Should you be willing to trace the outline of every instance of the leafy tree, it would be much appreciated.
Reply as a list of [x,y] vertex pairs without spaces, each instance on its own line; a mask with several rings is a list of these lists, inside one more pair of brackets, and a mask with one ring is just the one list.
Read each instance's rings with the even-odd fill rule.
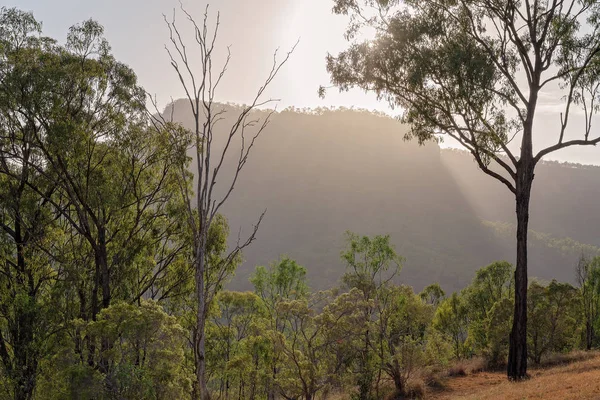
[[[99,343],[106,338],[114,345],[104,355],[108,362],[109,368],[105,373],[86,365],[81,365],[73,360],[79,357],[72,349],[66,349],[53,359],[48,368],[55,368],[54,374],[46,379],[41,385],[45,398],[52,399],[80,398],[85,399],[110,399],[117,398],[140,399],[161,399],[184,398],[190,393],[193,380],[192,370],[184,361],[185,331],[178,323],[175,317],[167,315],[155,301],[141,300],[139,305],[117,302],[100,312],[96,321],[87,322],[82,320],[74,321],[70,328],[72,334],[88,335]],[[98,350],[100,345],[91,347]],[[103,374],[111,375],[108,379]]]
[[360,236],[351,232],[346,232],[346,239],[348,248],[342,252],[341,256],[347,267],[348,272],[343,275],[343,282],[349,287],[355,287],[362,291],[364,298],[373,298],[378,289],[390,281],[399,273],[403,259],[395,251],[391,244],[389,235],[382,236],[378,235],[372,238],[365,236]]
[[423,365],[426,345],[426,329],[430,325],[433,314],[433,307],[423,302],[419,296],[415,295],[410,287],[404,286],[386,286],[381,288],[375,306],[379,308],[377,325],[378,329],[377,335],[378,339],[374,348],[375,352],[379,359],[380,368],[394,383],[397,397],[407,395],[407,383],[409,378]]
[[490,323],[492,319],[498,321],[504,316],[500,312],[501,304],[507,304],[504,300],[511,299],[513,286],[512,273],[513,269],[512,265],[500,260],[478,270],[472,284],[459,293],[455,293],[449,298],[442,302],[436,311],[432,326],[446,337],[452,344],[454,356],[459,359],[471,356],[475,353],[486,355],[491,359],[487,360],[493,365],[498,365],[503,343],[497,336],[502,334],[503,324],[496,326]]
[[435,329],[446,336],[452,344],[453,354],[455,358],[459,359],[464,358],[470,355],[470,350],[467,341],[469,330],[469,305],[465,296],[454,292],[450,297],[443,301],[437,309],[432,324]]
[[438,283],[427,285],[419,295],[423,301],[436,307],[444,300],[446,295],[444,291]]
[[[208,339],[209,347],[209,365],[212,374],[217,376],[219,398],[229,399],[232,394],[233,384],[237,379],[239,387],[243,385],[246,379],[249,383],[252,379],[249,375],[258,371],[249,368],[239,371],[238,364],[235,360],[241,358],[248,359],[247,348],[243,345],[254,333],[266,315],[266,311],[259,297],[250,292],[241,292],[221,291],[217,297],[218,313],[211,318],[212,326],[209,331]],[[256,366],[257,359],[255,363],[249,362],[247,367]]]
[[371,350],[372,344],[372,337],[377,328],[373,325],[377,318],[377,309],[370,305],[370,301],[378,302],[381,291],[400,271],[402,259],[395,251],[391,244],[389,235],[384,236],[378,235],[372,238],[365,236],[359,236],[351,232],[346,232],[348,248],[341,253],[342,260],[347,264],[347,271],[341,280],[350,288],[357,288],[362,293],[364,302],[363,313],[364,332],[362,348],[358,362],[358,380],[359,392],[358,397],[362,400],[368,400],[373,396],[372,387],[376,373]]
[[473,309],[473,311],[479,318],[484,317],[495,303],[505,297],[510,297],[513,289],[513,280],[512,278],[514,270],[513,266],[509,263],[505,261],[499,261],[491,264],[478,270],[475,277],[468,290],[468,301]]
[[[250,281],[253,285],[258,296],[262,299],[270,317],[270,329],[275,332],[283,333],[285,326],[285,322],[279,314],[278,304],[283,301],[300,300],[305,298],[308,294],[308,287],[306,281],[306,269],[295,261],[285,256],[279,260],[271,264],[268,269],[263,266],[258,266],[254,274],[250,277]],[[271,399],[275,397],[275,385],[277,378],[279,363],[278,353],[274,351],[271,366],[272,372],[270,388],[268,397]]]
[[[111,299],[110,272],[108,249],[111,236],[107,226],[111,218],[107,211],[120,208],[111,206],[120,199],[119,187],[108,177],[114,177],[119,171],[110,167],[115,166],[116,154],[112,152],[113,132],[120,132],[128,126],[127,121],[136,121],[142,109],[133,71],[116,62],[110,55],[108,45],[102,37],[102,27],[91,20],[70,29],[66,47],[38,54],[41,66],[31,66],[23,72],[23,77],[33,84],[34,97],[17,98],[19,92],[14,91],[15,100],[21,104],[26,118],[34,125],[29,144],[42,154],[43,162],[50,166],[52,172],[44,174],[57,188],[57,196],[47,198],[71,224],[73,229],[88,241],[94,260],[97,285],[91,289],[91,320],[95,318],[100,309],[108,307]],[[40,164],[28,163],[28,167],[41,171]]]
[[596,339],[596,325],[600,317],[600,258],[596,257],[591,260],[583,256],[579,260],[576,270],[576,276],[579,287],[582,308],[585,324],[585,345],[587,350],[591,349]]
[[292,300],[304,298],[308,293],[308,286],[306,280],[306,268],[300,265],[294,260],[286,256],[282,256],[278,261],[274,262],[267,268],[263,266],[258,266],[250,279],[256,293],[265,303],[270,310],[274,310],[278,302],[284,300]]
[[0,269],[0,356],[4,376],[8,386],[2,389],[15,399],[31,399],[36,385],[40,360],[50,352],[48,343],[59,322],[50,313],[50,294],[60,273],[53,267],[54,241],[59,242],[60,233],[48,201],[31,187],[45,194],[54,192],[56,187],[44,180],[43,174],[27,166],[40,158],[39,152],[29,144],[28,140],[33,134],[33,124],[18,112],[19,104],[13,96],[16,90],[27,92],[30,86],[26,83],[27,60],[40,55],[52,44],[51,40],[41,36],[41,26],[30,13],[2,7],[0,11],[0,156]]
[[[60,307],[62,314],[54,313],[53,318],[64,323],[77,317],[85,321],[95,321],[101,309],[108,308],[114,299],[140,302],[143,295],[165,298],[179,282],[170,279],[171,265],[180,259],[186,238],[177,222],[182,200],[172,188],[175,183],[173,167],[182,157],[186,148],[148,124],[144,92],[137,84],[134,72],[113,58],[100,25],[91,20],[70,28],[64,47],[41,34],[41,26],[31,14],[2,7],[0,14],[0,70],[2,89],[0,97],[0,129],[2,133],[2,207],[13,212],[19,227],[4,224],[4,232],[13,237],[5,248],[12,258],[11,241],[16,244],[17,254],[25,255],[18,247],[27,246],[28,266],[16,260],[26,280],[16,277],[30,288],[19,296],[27,306],[13,314],[21,338],[14,341],[17,358],[30,358],[26,366],[18,367],[24,398],[31,398],[39,359],[25,353],[40,352],[41,345],[56,331],[40,312],[45,307]],[[104,356],[113,344],[77,334],[73,336],[77,352],[90,358],[79,362],[96,365],[108,377],[109,362]],[[10,357],[5,357],[5,367],[12,370]],[[5,196],[16,197],[12,204]],[[100,344],[100,352],[93,347]]]
[[574,287],[566,283],[559,283],[554,280],[545,287],[536,282],[531,283],[529,290],[530,294],[529,305],[529,321],[528,334],[530,358],[538,365],[541,361],[542,357],[549,352],[563,352],[573,348],[576,335],[577,323],[576,309],[577,291]]
[[278,313],[282,318],[285,328],[283,333],[275,332],[274,338],[285,358],[282,368],[278,378],[279,385],[285,398],[291,399],[301,397],[307,400],[315,399],[317,393],[327,388],[346,364],[336,357],[339,348],[344,347],[344,342],[352,340],[359,335],[362,330],[360,326],[362,317],[359,306],[363,300],[359,291],[354,289],[348,293],[342,294],[330,304],[325,306],[321,314],[316,314],[314,308],[306,299],[283,301],[278,304]]
[[513,308],[512,299],[506,298],[502,298],[494,304],[488,313],[488,316],[484,322],[485,326],[486,347],[483,350],[483,354],[486,358],[489,367],[494,368],[498,368],[504,366],[507,361],[509,346],[509,339],[508,334],[511,328],[512,317],[511,309]]
[[[335,56],[327,56],[327,67],[333,83],[343,91],[355,86],[373,92],[392,105],[403,108],[403,121],[410,124],[409,138],[417,138],[420,143],[449,137],[469,151],[481,170],[506,186],[515,196],[517,220],[517,247],[513,327],[511,331],[508,377],[515,380],[525,378],[527,371],[527,239],[531,190],[536,166],[543,157],[558,150],[577,145],[590,146],[600,142],[600,137],[592,135],[591,126],[600,92],[600,8],[597,2],[577,0],[527,1],[508,0],[413,1],[334,0],[333,13],[351,16],[345,38],[351,42],[348,49]],[[564,111],[560,113],[556,143],[534,152],[535,117],[541,91],[558,88],[564,93]],[[584,130],[574,138],[566,134],[572,112],[577,108],[584,112]],[[359,33],[365,26],[376,32],[375,39],[359,41]],[[520,142],[518,146],[510,147],[514,139]]]
[[482,268],[476,272],[476,276],[471,284],[465,291],[466,302],[469,306],[469,346],[476,351],[486,351],[488,344],[487,331],[487,326],[490,313],[495,304],[505,299],[510,298],[513,294],[514,281],[512,277],[514,272],[512,265],[504,261],[499,261]]
[[454,350],[446,336],[430,326],[426,331],[425,358],[425,369],[434,370],[447,367],[453,357]]
[[[67,318],[81,318],[86,321],[95,321],[100,310],[109,307],[113,299],[139,300],[167,273],[169,265],[183,248],[174,219],[180,200],[171,188],[174,183],[173,165],[184,148],[166,140],[163,134],[149,125],[144,103],[146,93],[137,85],[135,72],[113,58],[103,34],[103,28],[97,22],[89,20],[70,28],[65,46],[60,46],[50,39],[40,37],[40,26],[31,15],[3,9],[3,47],[7,62],[3,64],[3,126],[6,131],[7,149],[22,148],[28,151],[7,153],[12,164],[38,176],[36,181],[21,181],[54,212],[77,254],[61,256],[79,258],[88,269],[71,263],[61,268],[67,282],[78,285],[77,291],[67,290],[64,294],[76,300],[65,300]],[[109,366],[103,354],[111,348],[111,342],[100,342],[101,352],[89,347],[87,362],[98,366],[106,376]],[[18,179],[18,169],[5,167],[4,172],[12,180]],[[94,346],[96,342],[93,338],[85,337],[86,346]],[[83,342],[75,346],[82,352]]]

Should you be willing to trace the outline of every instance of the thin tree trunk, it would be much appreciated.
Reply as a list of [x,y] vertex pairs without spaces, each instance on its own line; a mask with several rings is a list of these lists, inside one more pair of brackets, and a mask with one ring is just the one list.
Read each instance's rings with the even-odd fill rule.
[[593,322],[590,317],[590,315],[586,316],[586,349],[587,351],[591,350],[592,346],[593,336]]
[[196,390],[195,396],[197,400],[209,400],[210,396],[208,391],[206,379],[205,337],[206,304],[204,281],[205,262],[204,251],[205,247],[204,242],[204,236],[201,232],[200,242],[195,255],[196,259],[195,279],[196,283],[197,301],[198,308],[197,313],[195,346],[196,378]]
[[[36,345],[34,341],[33,333],[37,316],[36,309],[30,310],[22,308],[18,311],[17,323],[13,335],[15,340],[14,345],[14,358],[15,386],[15,400],[30,400],[33,396],[33,394],[36,383],[38,363],[38,357]],[[30,297],[34,303],[35,298],[31,293]]]
[[35,310],[26,310],[22,308],[17,311],[18,314],[12,335],[14,339],[13,345],[14,357],[14,369],[12,369],[14,380],[15,400],[28,400],[32,398],[36,382],[37,374],[38,357],[34,342],[33,332],[36,316]]
[[110,276],[108,264],[108,259],[106,243],[106,235],[104,227],[98,228],[98,247],[97,262],[99,263],[101,276],[102,302],[102,309],[109,308],[111,300],[110,285]]
[[367,328],[364,339],[364,349],[363,347],[360,363],[360,372],[361,376],[359,378],[359,400],[368,400],[371,396],[372,385],[373,377],[371,374],[369,362],[369,349],[370,345],[369,336],[369,329]]
[[14,392],[14,396],[15,400],[28,400],[32,398],[37,375],[37,362],[36,346],[34,342],[34,333],[37,306],[35,297],[34,286],[31,275],[26,273],[27,269],[27,264],[25,254],[25,248],[26,244],[22,232],[20,220],[20,215],[17,211],[17,216],[15,224],[15,234],[14,238],[16,242],[17,254],[17,263],[16,280],[17,285],[23,287],[26,285],[30,288],[27,294],[29,300],[29,304],[35,305],[33,308],[16,304],[14,325],[9,322],[8,326],[11,331],[13,352],[13,364],[9,370],[13,378]]
[[[96,257],[96,261],[99,267],[100,275],[100,283],[102,295],[101,309],[107,309],[110,305],[111,300],[110,285],[107,251],[105,240],[105,231],[103,227],[98,230],[98,243],[99,241]],[[108,361],[104,355],[112,346],[108,338],[103,336],[101,339],[101,347],[99,360],[99,364],[101,372],[108,373],[109,366]]]
[[397,365],[393,367],[392,376],[397,396],[403,396],[405,391],[404,382],[402,378],[399,369],[399,365],[398,367]]
[[521,380],[527,377],[527,291],[528,287],[527,266],[527,243],[530,197],[533,178],[533,166],[531,160],[521,159],[521,169],[518,173],[516,192],[517,236],[517,263],[515,273],[515,303],[512,330],[510,336],[510,343],[507,373],[510,380]]
[[272,370],[272,380],[269,386],[269,390],[267,399],[270,400],[275,400],[275,383],[277,376],[277,367],[275,363],[274,364]]
[[252,376],[250,387],[250,391],[249,400],[255,400],[256,394],[256,389],[258,374],[258,370],[259,362],[258,355],[255,351],[253,355],[254,363],[254,372]]

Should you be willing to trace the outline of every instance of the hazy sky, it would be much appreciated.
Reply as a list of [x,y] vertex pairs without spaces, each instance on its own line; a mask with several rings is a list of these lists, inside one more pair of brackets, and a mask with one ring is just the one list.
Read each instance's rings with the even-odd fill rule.
[[[297,107],[340,106],[375,109],[396,114],[385,104],[376,100],[375,96],[358,90],[340,94],[334,89],[329,91],[325,100],[319,99],[317,93],[318,85],[327,85],[329,81],[325,66],[325,57],[328,51],[334,54],[343,49],[347,42],[342,38],[347,19],[331,14],[332,0],[213,0],[210,4],[209,14],[215,18],[217,10],[221,12],[221,28],[217,45],[222,49],[231,44],[232,59],[227,77],[222,84],[218,100],[239,103],[249,102],[271,67],[273,51],[279,47],[282,56],[300,38],[299,43],[289,62],[272,85],[268,95],[282,100],[277,108],[293,105]],[[180,7],[177,0],[5,0],[3,5],[16,7],[33,12],[37,19],[42,21],[45,34],[63,41],[70,25],[92,17],[105,26],[105,35],[109,41],[117,58],[132,67],[136,72],[142,85],[151,93],[155,93],[160,103],[164,105],[172,98],[181,98],[184,93],[170,65],[164,46],[168,41],[168,32],[163,19],[163,13],[171,18],[174,8]],[[548,92],[541,98],[542,102],[536,122],[540,140],[545,145],[557,137],[561,99],[556,93]],[[553,159],[600,164],[600,148],[574,148],[553,154]],[[187,10],[199,20],[203,17],[205,1],[182,0]],[[572,119],[571,134],[582,132],[582,117]],[[182,27],[186,26],[184,15],[178,11],[177,16]],[[596,120],[596,132],[600,133],[600,121]],[[225,52],[221,51],[217,56],[223,61]],[[192,34],[184,36],[193,40]]]
[[[282,100],[280,107],[290,105],[298,106],[341,105],[388,110],[387,106],[376,101],[374,97],[361,92],[339,95],[332,90],[326,100],[318,99],[317,92],[319,85],[328,83],[328,75],[325,70],[325,57],[328,51],[334,52],[343,49],[345,42],[342,36],[346,19],[332,15],[330,0],[212,0],[209,11],[214,18],[219,10],[221,14],[221,30],[217,44],[222,49],[231,44],[232,60],[228,75],[220,92],[220,99],[235,102],[248,101],[270,69],[274,50],[280,47],[281,57],[300,38],[298,46],[290,61],[273,84],[270,94]],[[105,34],[110,43],[117,58],[131,66],[135,70],[146,89],[166,101],[172,96],[176,98],[184,95],[170,66],[163,46],[168,40],[168,31],[163,20],[163,12],[170,18],[174,8],[180,7],[177,0],[8,0],[9,5],[32,11],[37,18],[42,21],[45,34],[63,39],[69,26],[90,17],[99,21],[105,28]],[[183,4],[190,13],[199,19],[203,17],[206,2],[185,0]],[[181,26],[188,26],[182,13],[178,12],[177,16]]]

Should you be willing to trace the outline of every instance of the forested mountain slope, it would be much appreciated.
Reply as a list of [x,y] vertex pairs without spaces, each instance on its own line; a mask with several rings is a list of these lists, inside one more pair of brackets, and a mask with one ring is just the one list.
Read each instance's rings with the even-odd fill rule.
[[[514,262],[514,237],[509,224],[514,222],[514,201],[506,188],[479,171],[467,153],[441,149],[433,143],[424,146],[402,140],[406,128],[394,119],[365,111],[347,110],[299,110],[287,109],[272,115],[271,122],[257,142],[233,194],[224,211],[230,223],[232,241],[237,238],[239,229],[247,232],[263,210],[267,211],[256,240],[244,253],[245,260],[230,285],[236,289],[248,288],[248,277],[257,265],[266,264],[286,253],[308,268],[309,281],[313,289],[325,288],[337,282],[345,268],[339,258],[345,230],[351,230],[362,235],[390,234],[398,252],[406,259],[399,280],[415,286],[416,290],[437,280],[445,290],[460,289],[468,283],[478,268],[500,258]],[[530,229],[536,231],[531,240],[530,275],[546,279],[573,280],[573,269],[580,251],[594,252],[600,241],[600,204],[596,201],[600,186],[600,168],[546,163],[539,168],[535,179]],[[189,127],[188,107],[185,101],[177,101],[173,117]]]

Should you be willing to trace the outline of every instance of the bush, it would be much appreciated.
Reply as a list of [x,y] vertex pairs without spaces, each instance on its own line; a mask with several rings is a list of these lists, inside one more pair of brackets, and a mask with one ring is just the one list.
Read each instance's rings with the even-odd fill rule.
[[473,358],[458,361],[447,370],[447,375],[451,377],[456,376],[465,376],[469,374],[473,374],[481,372],[487,369],[488,362],[485,358],[481,357],[473,357]]
[[[43,399],[61,400],[65,399],[89,399],[100,400],[117,398],[134,399],[175,399],[184,398],[191,392],[193,376],[191,370],[186,367],[184,349],[186,343],[183,330],[175,318],[166,314],[162,308],[155,301],[143,300],[139,306],[121,302],[116,302],[98,314],[98,321],[88,322],[76,320],[71,328],[73,335],[79,334],[82,339],[86,336],[96,341],[95,353],[88,354],[88,346],[84,346],[84,354],[80,358],[70,345],[58,350],[53,358],[41,366],[40,391]],[[86,364],[88,357],[99,358],[100,343],[104,340],[112,344],[102,355],[110,366],[105,374]]]
[[488,315],[487,326],[487,331],[488,345],[484,353],[487,360],[487,368],[492,369],[500,369],[505,367],[507,363],[509,344],[509,333],[511,329],[512,321],[512,311],[514,307],[512,301],[505,298],[495,303]]
[[441,389],[445,388],[445,379],[448,375],[448,371],[446,368],[442,368],[434,366],[430,366],[425,368],[420,375],[421,379],[425,382],[426,386],[430,388]]
[[412,378],[408,380],[406,387],[406,391],[405,396],[411,399],[424,399],[426,392],[426,387],[425,383],[422,379],[418,378]]
[[549,367],[559,365],[569,364],[574,362],[583,361],[596,357],[599,352],[578,350],[579,351],[575,351],[567,353],[553,353],[543,358],[539,366],[542,367]]
[[419,377],[409,378],[406,384],[404,392],[400,393],[395,391],[390,395],[385,397],[386,400],[393,400],[416,399],[421,399],[425,398],[427,386],[422,378]]
[[452,377],[461,376],[465,376],[467,375],[465,367],[465,366],[462,362],[456,364],[452,366],[448,369],[448,376]]

